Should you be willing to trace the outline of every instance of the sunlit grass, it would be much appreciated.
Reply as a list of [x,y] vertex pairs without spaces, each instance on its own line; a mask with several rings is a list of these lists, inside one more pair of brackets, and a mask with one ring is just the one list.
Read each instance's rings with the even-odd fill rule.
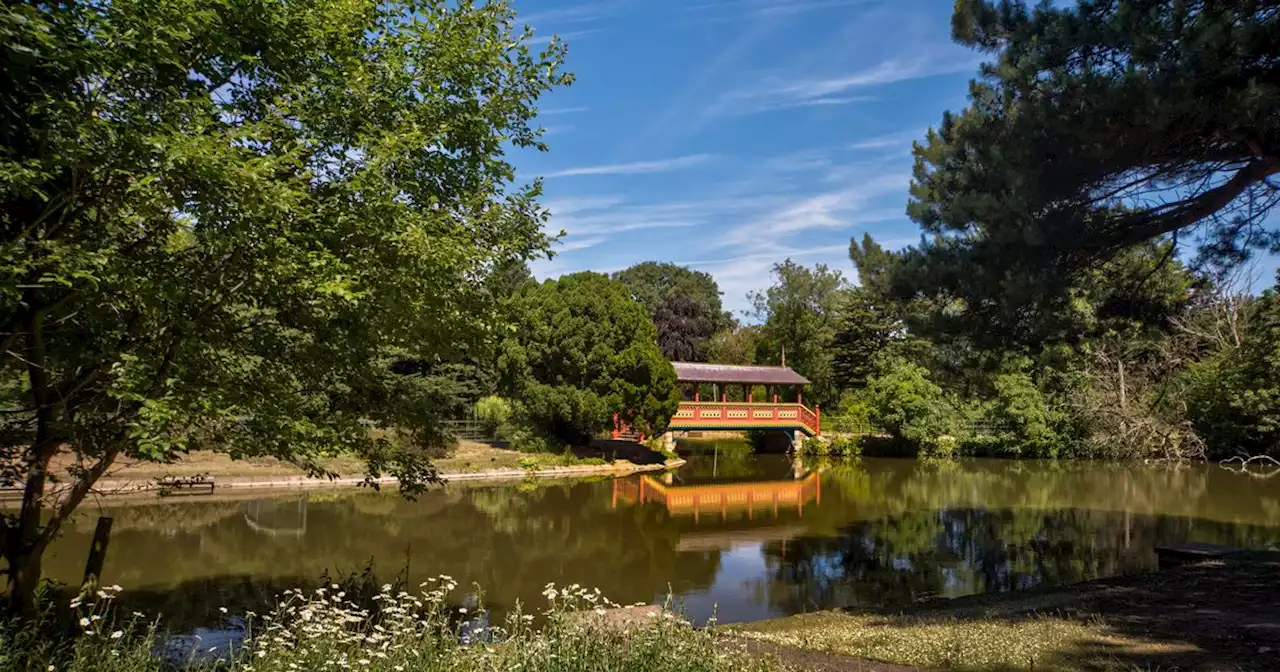
[[167,669],[243,672],[295,672],[299,670],[366,670],[376,672],[513,671],[578,672],[763,672],[780,669],[770,658],[749,654],[722,633],[696,628],[669,611],[634,610],[635,617],[615,618],[632,612],[605,599],[596,589],[546,587],[547,606],[535,614],[517,607],[496,625],[482,608],[468,610],[450,599],[457,586],[449,576],[425,582],[415,594],[386,585],[369,600],[356,601],[335,584],[311,591],[287,590],[269,615],[243,614],[244,639],[233,651],[157,647],[159,623],[139,614],[124,616],[112,608],[119,588],[106,588],[87,600],[75,599],[69,606],[74,635],[53,637],[46,623],[0,626],[0,670],[55,670],[73,672],[138,672]]
[[1175,649],[1172,645],[1149,642],[1117,634],[1100,621],[1082,622],[1047,616],[1012,619],[992,618],[956,619],[822,612],[735,626],[731,629],[744,637],[783,646],[934,669],[985,670],[1024,669],[1133,669],[1122,660],[1130,654],[1148,654]]

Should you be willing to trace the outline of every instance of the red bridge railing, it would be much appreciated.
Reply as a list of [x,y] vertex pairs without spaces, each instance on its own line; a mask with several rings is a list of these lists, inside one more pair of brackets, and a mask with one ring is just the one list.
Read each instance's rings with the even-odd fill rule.
[[712,402],[687,402],[682,402],[667,427],[672,430],[699,429],[709,430],[720,429],[799,429],[812,436],[821,434],[820,409],[811,410],[802,404],[796,403]]

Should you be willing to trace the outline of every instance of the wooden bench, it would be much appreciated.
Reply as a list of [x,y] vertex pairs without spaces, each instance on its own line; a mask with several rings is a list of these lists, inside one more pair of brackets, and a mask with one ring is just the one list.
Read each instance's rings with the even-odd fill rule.
[[178,494],[213,494],[215,487],[215,480],[212,476],[204,475],[185,477],[163,477],[157,483],[160,496],[172,496]]

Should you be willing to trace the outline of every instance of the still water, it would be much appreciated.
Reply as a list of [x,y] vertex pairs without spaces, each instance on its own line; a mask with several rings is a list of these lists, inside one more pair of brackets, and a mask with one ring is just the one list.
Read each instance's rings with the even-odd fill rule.
[[[450,574],[463,586],[478,584],[488,607],[500,612],[517,602],[540,606],[545,583],[593,585],[620,603],[661,602],[669,593],[698,621],[716,612],[721,622],[742,621],[833,607],[902,605],[923,599],[1052,585],[1153,568],[1157,544],[1197,541],[1240,546],[1280,544],[1280,477],[1270,479],[1213,465],[1158,466],[968,460],[942,463],[881,459],[803,463],[781,456],[752,456],[738,444],[726,443],[710,455],[692,455],[688,465],[670,474],[613,480],[446,487],[410,503],[392,492],[353,490],[260,495],[253,499],[194,498],[114,506],[106,511],[115,521],[103,580],[124,586],[134,606],[165,615],[170,627],[192,629],[217,623],[217,607],[262,610],[282,588],[315,584],[322,575],[359,571],[370,563],[383,578],[401,574],[413,586],[433,575]],[[97,511],[89,510],[54,548],[45,571],[61,581],[78,582]]]

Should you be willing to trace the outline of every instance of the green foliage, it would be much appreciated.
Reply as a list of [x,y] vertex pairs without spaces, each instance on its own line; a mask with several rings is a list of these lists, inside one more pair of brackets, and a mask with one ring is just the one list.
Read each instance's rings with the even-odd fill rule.
[[709,340],[706,347],[706,361],[721,364],[750,365],[754,363],[760,335],[760,328],[753,326],[736,326],[718,331]]
[[810,380],[812,384],[807,393],[812,403],[828,403],[838,398],[832,359],[832,344],[839,324],[847,286],[842,274],[820,263],[811,269],[787,260],[774,266],[775,284],[763,292],[752,293],[751,298],[756,315],[762,322],[755,360],[759,363],[781,364],[781,353],[785,347],[788,366]]
[[1003,454],[1014,456],[1053,458],[1058,456],[1065,439],[1063,432],[1066,419],[1062,411],[1051,408],[1045,395],[1028,374],[1019,371],[1000,374],[993,380],[996,394],[988,417],[995,426]]
[[846,436],[825,437],[806,437],[797,448],[798,455],[807,456],[856,457],[862,455],[861,437]]
[[604,431],[609,425],[610,415],[603,398],[593,391],[566,385],[551,386],[538,383],[529,383],[522,388],[518,417],[520,423],[534,429],[536,434],[555,440],[563,445],[579,445],[588,443],[594,436]]
[[921,448],[928,453],[943,456],[952,454],[963,428],[954,407],[946,398],[941,388],[929,379],[928,369],[897,357],[880,361],[878,373],[868,384],[865,392],[872,422],[896,437]]
[[502,346],[499,365],[509,397],[520,401],[515,416],[545,437],[565,443],[583,443],[610,425],[614,414],[647,435],[665,426],[680,402],[673,368],[656,347],[656,329],[641,305],[633,301],[622,284],[596,273],[578,273],[528,287],[512,301],[517,326]]
[[0,124],[0,308],[3,486],[25,481],[32,492],[43,492],[53,454],[65,446],[80,467],[66,478],[72,489],[51,517],[35,499],[4,519],[5,552],[23,608],[30,609],[42,551],[93,485],[118,457],[167,461],[194,447],[227,451],[235,458],[268,455],[315,466],[317,457],[342,448],[368,459],[370,476],[393,473],[411,495],[435,474],[422,453],[398,450],[371,437],[370,427],[406,427],[428,441],[441,441],[439,393],[391,369],[400,360],[449,365],[482,354],[494,332],[494,295],[484,280],[493,268],[537,255],[547,248],[537,183],[519,187],[504,154],[510,146],[544,148],[533,125],[538,95],[571,79],[558,71],[565,52],[558,42],[536,55],[505,4],[386,2],[126,1],[119,2],[10,4],[0,11],[4,66],[0,70],[0,104],[10,112]]
[[840,322],[832,341],[832,382],[840,389],[858,389],[864,387],[873,373],[875,359],[905,337],[904,327],[896,316],[896,306],[862,289],[855,289],[848,292],[841,313]]
[[613,274],[613,279],[625,285],[632,297],[648,311],[658,329],[658,343],[664,355],[672,361],[706,361],[708,340],[718,330],[730,328],[734,320],[723,309],[720,289],[710,274],[674,264],[650,261],[637,264]]
[[1268,3],[1080,0],[1073,5],[961,0],[953,18],[953,38],[991,57],[970,89],[970,105],[958,114],[948,112],[917,148],[909,214],[930,237],[917,256],[936,272],[918,277],[917,287],[932,282],[963,296],[992,297],[1010,320],[1020,308],[1060,298],[1073,279],[1128,249],[1199,227],[1209,256],[1232,263],[1277,243],[1277,233],[1266,221],[1278,198],[1268,180],[1280,171],[1280,87],[1273,58],[1280,49],[1280,17]]
[[1240,347],[1221,349],[1212,356],[1188,366],[1180,381],[1185,385],[1190,418],[1207,443],[1213,456],[1222,458],[1234,455],[1276,454],[1280,441],[1280,295],[1272,288],[1248,305],[1249,331]]
[[494,395],[490,395],[479,400],[476,404],[474,410],[476,418],[483,422],[488,430],[492,434],[509,421],[512,415],[512,404],[507,399]]

